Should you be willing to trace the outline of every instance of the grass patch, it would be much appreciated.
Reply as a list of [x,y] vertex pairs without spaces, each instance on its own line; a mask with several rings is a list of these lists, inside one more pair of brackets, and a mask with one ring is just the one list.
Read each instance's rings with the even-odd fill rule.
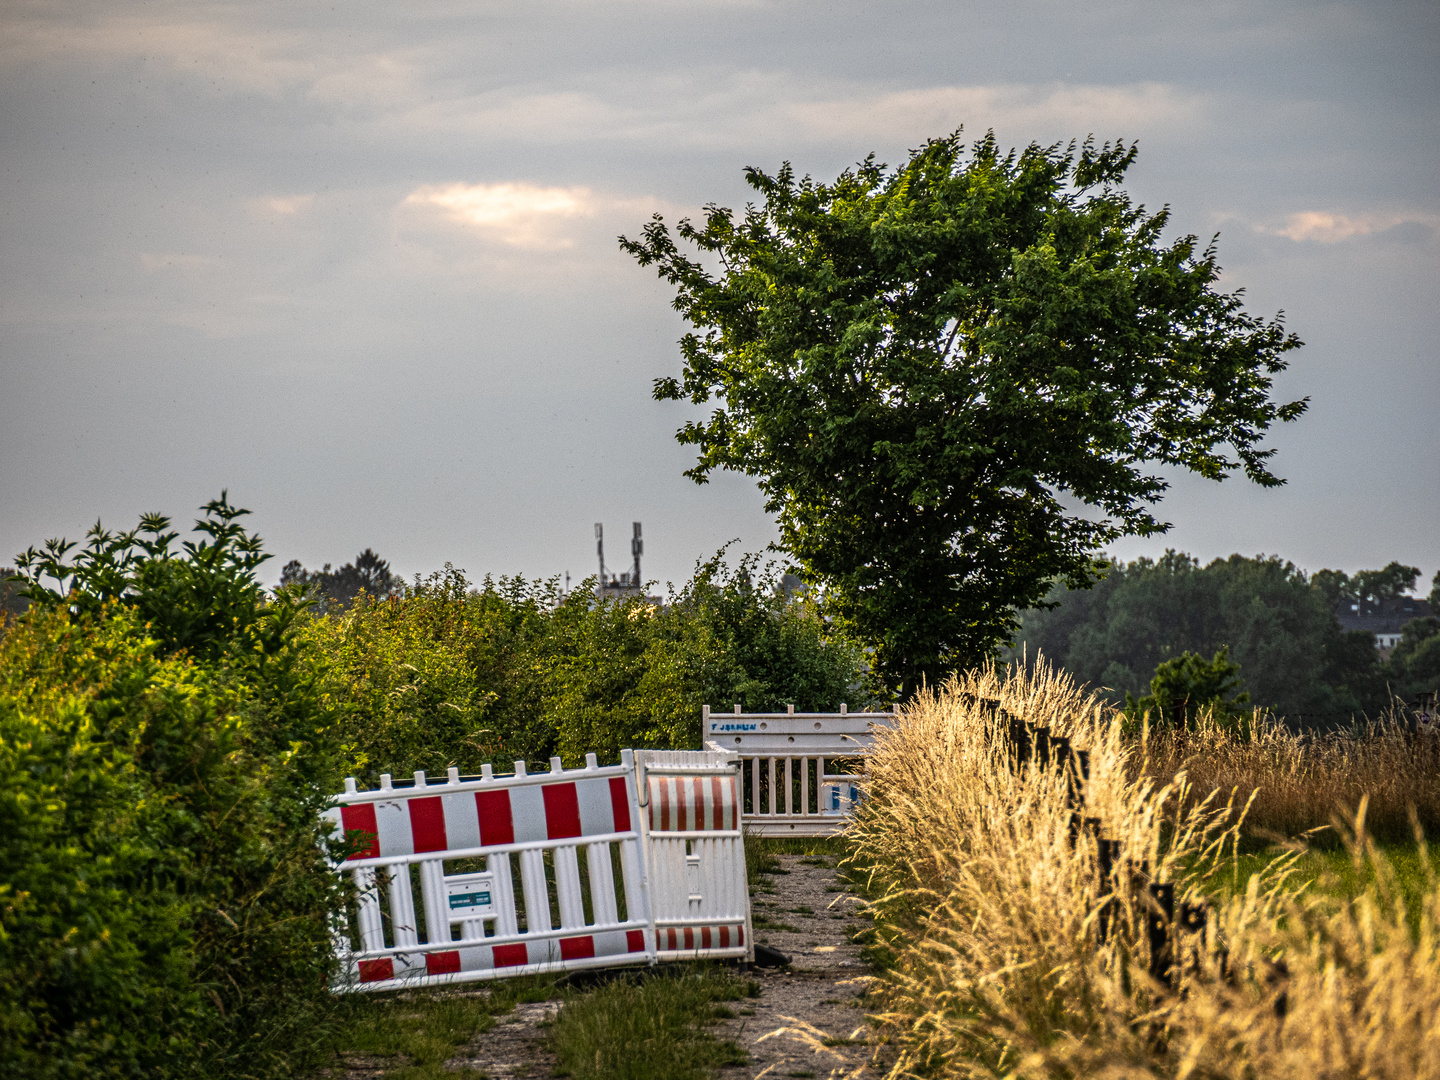
[[706,1028],[733,1012],[721,1003],[742,1000],[759,995],[759,985],[715,967],[676,967],[618,978],[588,993],[568,995],[547,1039],[559,1062],[561,1073],[579,1080],[709,1080],[721,1067],[748,1063],[748,1056],[734,1041],[716,1039]]
[[772,875],[788,873],[779,862],[778,855],[800,855],[802,864],[828,866],[834,858],[845,855],[847,848],[839,837],[771,837],[747,835],[744,839],[748,887],[753,891],[770,891],[760,879],[762,875]]
[[752,914],[752,925],[755,930],[794,932],[799,932],[797,928],[792,925]]
[[[1343,901],[1355,899],[1377,883],[1375,863],[1367,859],[1359,869],[1349,851],[1322,848],[1308,850],[1295,862],[1292,880],[1297,883],[1309,881],[1311,890],[1327,894]],[[1429,891],[1428,880],[1417,843],[1375,843],[1376,852],[1393,870],[1395,893],[1404,900],[1408,921],[1413,931],[1417,930],[1420,906]],[[1243,853],[1236,858],[1233,871],[1215,875],[1213,894],[1219,897],[1243,893],[1251,877],[1284,856],[1286,852],[1279,847],[1256,853]]]
[[383,1069],[386,1080],[452,1080],[461,1075],[445,1068],[445,1062],[494,1025],[496,1016],[509,1012],[519,1003],[543,1001],[559,996],[555,978],[501,980],[482,990],[430,991],[350,995],[345,1004],[351,1014],[337,1044],[342,1048],[337,1065],[360,1058],[370,1067]]

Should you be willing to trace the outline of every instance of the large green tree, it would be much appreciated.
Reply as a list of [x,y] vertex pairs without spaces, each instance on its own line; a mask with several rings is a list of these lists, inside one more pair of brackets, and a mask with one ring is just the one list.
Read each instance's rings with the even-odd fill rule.
[[1277,485],[1262,438],[1273,422],[1297,419],[1306,403],[1272,401],[1272,379],[1300,341],[1280,324],[1247,315],[1238,294],[1218,291],[1216,253],[1190,236],[1164,242],[1169,212],[1149,213],[1118,188],[1137,151],[1122,144],[1040,147],[1003,153],[991,134],[967,151],[958,133],[928,143],[892,172],[871,157],[830,184],[797,178],[788,163],[773,176],[752,168],[745,175],[762,200],[742,214],[711,204],[701,225],[683,219],[672,231],[658,215],[622,247],[676,288],[675,307],[694,328],[682,340],[683,374],[655,382],[655,398],[717,404],[707,418],[684,425],[677,438],[699,449],[690,477],[702,483],[716,467],[755,476],[780,524],[781,546],[870,644],[882,673],[902,689],[992,653],[1014,633],[1016,611],[1040,603],[1053,579],[1080,587],[1095,578],[1099,547],[1121,536],[1165,531],[1151,511],[1167,486],[1155,468],[1178,465],[1217,480],[1238,471],[1265,487]]

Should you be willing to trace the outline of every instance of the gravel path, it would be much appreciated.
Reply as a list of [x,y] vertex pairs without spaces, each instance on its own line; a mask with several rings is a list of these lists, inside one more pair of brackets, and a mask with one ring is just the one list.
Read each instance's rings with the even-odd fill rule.
[[[731,1003],[738,1015],[711,1028],[717,1038],[735,1040],[750,1054],[751,1064],[722,1069],[722,1080],[798,1077],[855,1080],[883,1077],[885,1069],[873,1063],[876,1048],[858,1000],[868,968],[851,938],[864,926],[855,913],[860,902],[841,887],[832,856],[781,856],[776,872],[764,875],[752,900],[757,942],[780,950],[793,960],[789,969],[751,967],[750,974],[763,987],[759,997]],[[558,1002],[520,1005],[446,1064],[450,1069],[470,1068],[494,1080],[528,1080],[552,1076],[556,1062],[544,1049],[542,1022],[554,1016]],[[362,1062],[353,1062],[349,1080],[366,1076]]]
[[851,938],[865,925],[855,916],[859,901],[841,887],[832,857],[779,856],[780,872],[764,876],[752,900],[757,942],[778,949],[793,959],[790,969],[752,968],[751,973],[762,985],[761,996],[739,1005],[754,1014],[727,1021],[713,1030],[718,1037],[734,1039],[750,1053],[751,1065],[723,1070],[724,1080],[790,1077],[851,1078],[883,1076],[885,1069],[872,1063],[876,1048],[858,1000],[868,968]]

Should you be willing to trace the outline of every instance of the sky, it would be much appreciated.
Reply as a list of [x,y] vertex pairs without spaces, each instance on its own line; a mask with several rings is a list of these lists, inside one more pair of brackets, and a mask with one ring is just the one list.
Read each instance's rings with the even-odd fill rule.
[[1426,587],[1440,560],[1440,8],[1428,2],[845,2],[654,0],[375,3],[5,0],[0,26],[0,562],[50,536],[79,537],[94,520],[127,528],[149,510],[189,523],[199,505],[226,488],[281,563],[342,564],[370,546],[407,577],[452,563],[470,574],[585,575],[595,570],[593,522],[605,523],[611,568],[626,568],[631,521],[644,522],[644,577],[678,583],[721,545],[756,552],[777,535],[753,480],[720,474],[702,488],[682,476],[694,454],[672,437],[696,407],[651,400],[653,379],[679,374],[681,324],[666,287],[617,248],[657,211],[673,222],[712,202],[739,208],[748,200],[742,168],[782,163],[827,180],[872,152],[893,165],[931,136],[992,130],[1007,147],[1080,138],[1139,140],[1127,191],[1150,208],[1172,207],[1172,235],[1217,233],[1224,288],[1245,288],[1250,312],[1284,317],[1306,343],[1276,386],[1280,399],[1311,398],[1306,417],[1273,433],[1281,490],[1176,475],[1159,512],[1170,533],[1113,547],[1125,559],[1175,547],[1203,558],[1276,553],[1306,569],[1419,565]]

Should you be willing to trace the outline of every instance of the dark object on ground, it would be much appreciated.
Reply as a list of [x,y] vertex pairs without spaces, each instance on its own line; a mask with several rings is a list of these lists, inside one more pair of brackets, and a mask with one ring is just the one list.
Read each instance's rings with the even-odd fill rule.
[[757,944],[755,948],[755,958],[754,963],[759,967],[782,967],[791,965],[791,958],[771,947]]

